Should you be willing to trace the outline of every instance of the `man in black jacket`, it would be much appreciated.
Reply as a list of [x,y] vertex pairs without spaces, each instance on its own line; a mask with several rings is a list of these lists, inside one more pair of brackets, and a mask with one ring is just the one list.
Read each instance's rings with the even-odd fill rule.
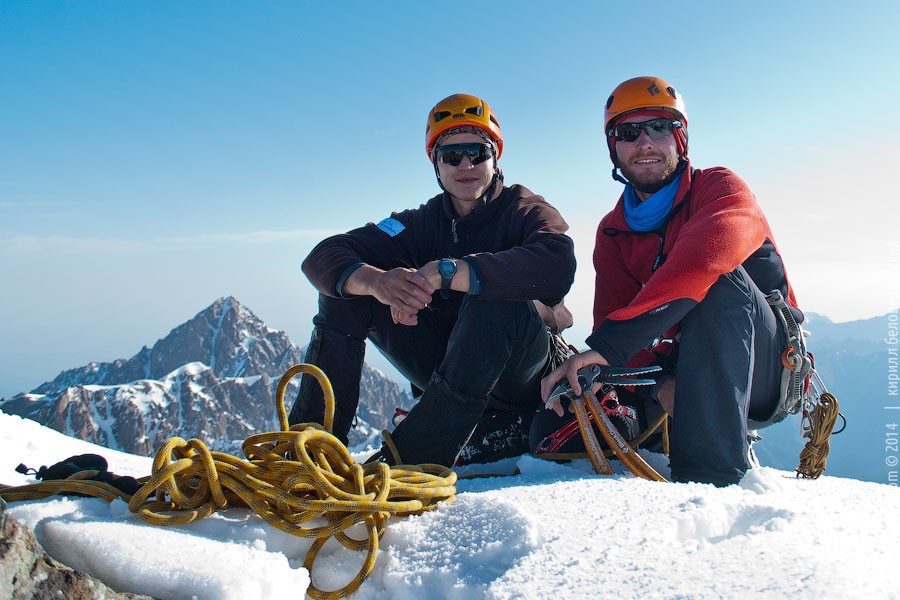
[[[366,338],[372,341],[390,361],[422,393],[420,400],[390,435],[397,451],[381,450],[386,462],[453,464],[488,462],[528,452],[529,423],[540,404],[540,381],[551,359],[550,331],[559,331],[572,323],[562,302],[574,279],[575,259],[567,224],[552,206],[520,185],[505,186],[497,162],[504,148],[500,125],[489,105],[477,97],[457,93],[441,101],[428,114],[425,149],[443,192],[419,207],[395,213],[381,221],[321,241],[302,264],[303,271],[319,292],[319,311],[305,361],[320,367],[333,383],[336,404],[333,434],[346,443],[359,400],[359,386]],[[323,421],[322,390],[306,375],[289,418],[291,423]]]

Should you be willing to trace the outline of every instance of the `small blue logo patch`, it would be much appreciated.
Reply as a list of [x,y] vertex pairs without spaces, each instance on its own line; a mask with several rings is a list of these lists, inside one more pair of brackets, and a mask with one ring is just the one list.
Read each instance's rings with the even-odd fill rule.
[[384,219],[376,225],[377,227],[386,233],[392,238],[402,232],[405,228],[403,224],[397,220],[389,217]]

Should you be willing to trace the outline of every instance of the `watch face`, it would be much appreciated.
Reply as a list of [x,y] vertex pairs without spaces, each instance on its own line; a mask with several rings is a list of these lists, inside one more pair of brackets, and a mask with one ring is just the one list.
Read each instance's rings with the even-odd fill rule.
[[439,271],[442,276],[447,277],[451,277],[456,274],[457,269],[455,263],[449,260],[443,259],[439,263]]

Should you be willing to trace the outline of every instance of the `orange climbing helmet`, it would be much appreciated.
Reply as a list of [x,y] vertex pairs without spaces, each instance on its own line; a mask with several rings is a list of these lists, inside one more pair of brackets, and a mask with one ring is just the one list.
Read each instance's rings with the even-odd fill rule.
[[682,96],[675,88],[662,78],[650,76],[643,76],[630,79],[618,85],[609,97],[605,106],[604,127],[610,158],[613,165],[612,178],[623,183],[630,183],[618,171],[620,167],[616,147],[616,139],[613,133],[613,127],[620,118],[632,113],[646,113],[647,118],[664,118],[669,115],[683,124],[672,132],[677,146],[679,158],[682,167],[687,164],[688,147],[687,114]]
[[488,103],[475,96],[464,94],[454,94],[438,102],[429,113],[426,125],[426,155],[432,161],[432,151],[439,136],[446,131],[456,127],[471,126],[483,131],[497,143],[497,159],[501,156],[503,149],[503,138],[499,122]]
[[687,115],[684,102],[682,97],[673,86],[661,78],[649,76],[643,76],[627,80],[616,87],[606,102],[604,120],[604,132],[608,133],[612,122],[622,115],[642,109],[662,109],[674,114],[678,119],[682,121],[686,130],[688,124]]

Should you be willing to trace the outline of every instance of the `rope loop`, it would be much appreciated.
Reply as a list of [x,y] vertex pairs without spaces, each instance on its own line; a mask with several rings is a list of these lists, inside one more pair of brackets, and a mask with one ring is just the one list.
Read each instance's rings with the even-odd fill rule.
[[823,392],[811,412],[804,410],[804,419],[808,419],[809,427],[807,435],[809,439],[800,454],[800,463],[796,470],[798,478],[818,479],[825,470],[830,448],[829,440],[840,413],[840,408],[837,398],[829,392]]

